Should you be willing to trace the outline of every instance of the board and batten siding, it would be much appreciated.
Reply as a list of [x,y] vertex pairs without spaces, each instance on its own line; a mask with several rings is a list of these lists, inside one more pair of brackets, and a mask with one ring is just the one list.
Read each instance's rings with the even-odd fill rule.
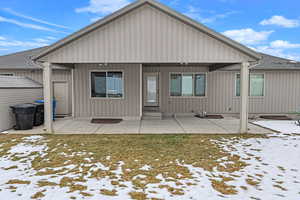
[[[173,67],[167,66],[143,66],[143,72],[160,72],[160,111],[166,114],[200,112],[205,111],[209,113],[218,114],[238,114],[240,109],[240,98],[235,96],[235,76],[240,71],[222,71],[208,72],[208,67],[194,66]],[[263,73],[265,76],[265,95],[262,97],[249,97],[249,113],[254,114],[276,114],[300,111],[300,71],[260,71],[251,71],[251,73]],[[169,97],[169,74],[172,72],[207,72],[207,97]]]
[[[132,118],[136,119],[140,117],[140,64],[110,64],[107,66],[100,66],[96,64],[76,64],[74,71],[74,76],[75,92],[74,97],[75,117],[81,118],[100,117],[119,117],[131,119]],[[90,83],[90,75],[91,71],[123,71],[124,89],[124,98],[117,99],[109,98],[91,98]]]
[[[71,114],[72,108],[72,83],[71,70],[57,69],[53,69],[53,73],[52,77],[53,81],[64,81],[68,83],[68,100],[69,98],[68,106],[69,114]],[[15,75],[13,76],[18,76],[27,77],[42,84],[43,84],[43,74],[42,69],[34,69],[30,70],[18,69],[0,69],[0,74],[9,73],[11,73]]]
[[159,66],[160,65],[154,66],[149,66],[145,65],[147,66],[143,66],[143,73],[150,72],[159,72],[159,93],[160,99],[159,97],[160,111],[165,115],[169,115],[177,113],[189,113],[196,112],[194,113],[201,112],[207,110],[208,101],[208,97],[171,97],[169,89],[170,87],[169,83],[170,77],[170,73],[174,72],[183,73],[204,73],[208,74],[208,67],[204,65],[202,66],[163,66],[165,65]]
[[[271,71],[255,70],[250,73],[263,73],[265,76],[265,93],[263,97],[249,97],[249,114],[273,114],[288,113],[298,111],[300,111],[300,71],[284,70]],[[240,98],[235,96],[235,75],[240,72],[224,71],[210,73],[209,76],[208,90],[209,100],[207,112],[212,113],[239,113],[240,105]]]
[[10,108],[10,106],[12,106],[18,104],[34,102],[34,100],[41,98],[43,98],[43,89],[41,88],[22,88],[6,89],[0,88],[0,132],[5,130],[12,129],[15,124],[15,117]]
[[240,51],[186,23],[150,5],[146,4],[86,34],[51,52],[40,59],[46,61],[54,63],[202,63],[235,62],[249,61],[253,59]]

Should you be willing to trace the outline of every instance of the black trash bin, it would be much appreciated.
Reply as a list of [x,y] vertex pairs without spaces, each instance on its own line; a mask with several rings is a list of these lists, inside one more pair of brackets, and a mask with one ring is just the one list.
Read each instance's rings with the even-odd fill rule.
[[35,113],[36,109],[36,105],[32,104],[18,104],[20,105],[11,106],[13,113],[15,114],[16,124],[14,127],[15,130],[25,130],[32,129],[33,127]]
[[34,126],[39,126],[43,124],[44,124],[44,104],[42,103],[33,103],[33,105],[36,105],[36,111],[34,117]]

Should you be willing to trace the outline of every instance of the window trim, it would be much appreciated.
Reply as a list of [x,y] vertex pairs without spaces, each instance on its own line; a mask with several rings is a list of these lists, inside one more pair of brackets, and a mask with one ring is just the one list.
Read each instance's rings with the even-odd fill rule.
[[[90,99],[103,100],[124,100],[125,98],[125,83],[124,74],[124,70],[120,69],[112,69],[110,70],[90,70],[88,74],[89,78],[89,97]],[[112,72],[122,72],[122,79],[123,89],[123,93],[122,97],[92,97],[92,87],[91,83],[92,77],[91,77],[93,72],[107,72],[105,73]]]
[[[264,72],[256,72],[252,73],[249,73],[249,92],[248,97],[253,98],[263,98],[265,97],[266,87],[266,73]],[[261,96],[252,96],[250,95],[251,89],[251,82],[250,78],[252,74],[257,75],[262,75],[264,76],[263,91],[263,95]],[[236,74],[235,72],[235,81],[234,85],[235,85],[234,93],[234,97],[238,98],[241,96],[237,96],[237,75],[239,75],[241,74],[237,72]]]
[[[208,81],[208,73],[206,72],[169,72],[169,80],[168,84],[169,90],[169,95],[168,93],[169,98],[184,98],[182,99],[191,98],[207,98],[208,96],[208,83],[207,85]],[[171,93],[171,75],[173,74],[178,74],[185,75],[183,74],[189,75],[193,75],[193,96],[172,96]],[[206,78],[205,81],[205,96],[195,96],[195,78],[194,80],[195,74],[204,74]]]

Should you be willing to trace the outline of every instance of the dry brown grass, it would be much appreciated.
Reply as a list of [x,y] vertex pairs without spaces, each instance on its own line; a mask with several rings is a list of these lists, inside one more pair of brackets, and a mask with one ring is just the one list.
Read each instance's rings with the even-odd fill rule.
[[260,182],[255,180],[251,178],[247,178],[246,180],[247,184],[251,185],[252,186],[258,186]]
[[102,189],[100,191],[101,194],[109,196],[117,196],[117,190],[113,189],[114,190]]
[[[202,168],[208,171],[215,169],[220,171],[232,173],[240,170],[248,166],[243,159],[236,155],[232,155],[228,152],[224,151],[216,141],[220,141],[233,138],[237,141],[242,138],[263,137],[255,135],[244,135],[242,136],[230,135],[128,135],[48,135],[40,143],[45,143],[48,148],[43,156],[36,156],[31,163],[33,169],[37,171],[36,175],[44,175],[61,176],[62,178],[58,184],[46,181],[38,181],[38,187],[50,186],[65,187],[69,188],[69,192],[79,191],[84,196],[88,196],[87,187],[83,184],[87,181],[82,177],[101,179],[105,177],[109,177],[112,185],[118,188],[125,187],[124,181],[130,181],[136,190],[128,194],[135,199],[146,199],[146,194],[136,191],[145,190],[148,184],[160,184],[162,180],[156,178],[159,174],[165,179],[164,183],[173,182],[180,188],[174,188],[166,185],[165,187],[171,195],[184,195],[183,188],[196,183],[190,182],[184,184],[179,182],[181,180],[193,180],[193,176],[184,164]],[[230,186],[227,182],[232,181],[233,177],[212,177],[212,182],[213,188],[223,194],[236,194],[235,186]],[[0,153],[0,155],[6,155],[10,148],[22,141],[23,136],[13,136],[9,135],[8,138],[0,137],[0,142],[4,142],[1,148],[5,151]],[[98,169],[91,171],[93,167],[92,163],[101,163],[110,170],[104,170]],[[107,195],[117,195],[117,190],[108,190],[102,189],[101,193]],[[120,176],[113,171],[120,167],[119,160],[124,162],[121,168],[122,172]],[[152,169],[146,170],[140,170],[145,165],[150,165]],[[225,166],[221,165],[223,162],[218,160],[227,157]],[[67,176],[71,173],[79,178],[71,178]],[[74,165],[74,168],[67,168],[66,165]],[[138,175],[143,175],[143,178],[134,178]],[[221,178],[223,181],[217,181],[213,179]],[[13,139],[12,144],[7,144]],[[110,156],[109,160],[106,156]]]
[[11,179],[13,180],[9,180],[6,184],[27,184],[27,185],[31,183],[30,181],[26,181],[17,179]]
[[40,191],[31,196],[31,199],[40,199],[44,197],[45,196],[43,192],[45,192],[45,189],[44,191]]
[[147,195],[145,193],[141,192],[130,192],[129,194],[132,199],[137,200],[143,200],[147,199]]
[[47,181],[46,181],[40,180],[42,181],[38,181],[37,185],[40,187],[51,186],[57,186],[58,184],[53,182]]
[[237,191],[235,186],[233,186],[226,184],[226,182],[222,180],[222,181],[212,179],[211,181],[212,185],[213,188],[219,192],[226,195],[232,195],[237,194]]
[[283,191],[287,191],[287,189],[282,186],[278,184],[274,184],[273,187],[277,188]]

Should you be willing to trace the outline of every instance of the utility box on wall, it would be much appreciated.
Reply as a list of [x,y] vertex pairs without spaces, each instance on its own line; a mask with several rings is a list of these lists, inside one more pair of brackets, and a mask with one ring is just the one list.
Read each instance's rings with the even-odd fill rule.
[[9,76],[0,76],[0,132],[13,128],[15,124],[15,117],[10,107],[17,104],[29,103],[33,103],[37,99],[43,98],[43,86],[39,83],[25,77]]

